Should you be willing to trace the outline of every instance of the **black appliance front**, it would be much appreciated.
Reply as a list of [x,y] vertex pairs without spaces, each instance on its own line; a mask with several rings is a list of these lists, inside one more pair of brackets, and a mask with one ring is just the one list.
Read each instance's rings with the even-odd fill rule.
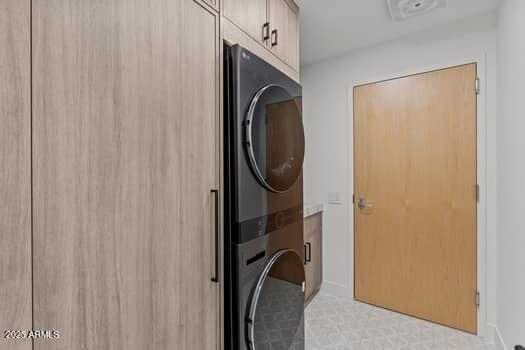
[[[224,60],[225,74],[224,148],[225,226],[225,337],[226,349],[241,350],[249,349],[253,350],[266,349],[264,341],[273,339],[282,343],[273,345],[283,349],[303,349],[304,327],[301,319],[304,300],[303,199],[302,165],[304,158],[304,134],[302,122],[302,93],[300,85],[241,46],[226,47]],[[271,309],[275,317],[283,316],[286,311],[299,317],[302,323],[290,327],[278,337],[269,322],[273,316],[263,312]],[[276,321],[274,327],[284,326]]]
[[[239,243],[273,231],[275,226],[295,220],[302,212],[302,166],[304,157],[305,145],[302,121],[302,93],[301,86],[278,70],[248,51],[239,46],[233,46],[227,50],[228,60],[226,93],[228,110],[225,115],[229,153],[229,161],[230,191],[233,195],[232,222],[238,226],[233,239]],[[273,214],[279,217],[267,217]]]
[[233,259],[235,263],[235,272],[234,287],[238,292],[235,322],[237,338],[233,339],[233,345],[230,349],[264,350],[269,349],[304,350],[304,315],[305,281],[304,262],[294,249],[276,248],[272,246],[272,241],[279,232],[274,232],[242,244],[235,245],[233,249]]

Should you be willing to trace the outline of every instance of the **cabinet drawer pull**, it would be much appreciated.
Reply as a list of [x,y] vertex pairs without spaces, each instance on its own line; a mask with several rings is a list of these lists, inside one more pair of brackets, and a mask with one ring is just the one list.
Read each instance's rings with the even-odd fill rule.
[[273,47],[278,45],[278,31],[279,30],[276,29],[272,30],[272,39],[271,46]]
[[307,260],[307,246],[308,245],[304,244],[304,265],[306,265],[308,261]]
[[264,41],[268,41],[266,40],[270,39],[269,28],[269,22],[267,22],[263,24],[262,31],[262,40]]
[[312,243],[308,242],[306,244],[308,247],[308,255],[307,262],[311,262],[311,244]]
[[219,283],[219,191],[216,189],[212,189],[211,192],[215,199],[214,203],[215,209],[215,259],[214,276],[210,280],[215,283]]

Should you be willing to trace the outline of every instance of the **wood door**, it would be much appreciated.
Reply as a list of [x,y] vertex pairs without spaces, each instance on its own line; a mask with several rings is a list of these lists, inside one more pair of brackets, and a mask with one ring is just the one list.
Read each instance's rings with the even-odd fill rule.
[[266,45],[267,40],[264,40],[265,31],[263,27],[268,20],[267,17],[267,0],[223,0],[224,2],[223,12],[225,17],[227,18],[258,42]]
[[[475,92],[476,64],[470,64],[362,86],[354,88],[355,174],[355,296],[358,300],[473,333],[477,332],[477,310],[475,299],[477,286],[476,209],[476,97]],[[362,209],[357,205],[361,195],[369,207]]]
[[34,210],[34,328],[60,331],[60,339],[35,341],[35,350],[119,350],[218,349],[220,345],[219,285],[211,282],[214,271],[214,199],[209,189],[217,188],[219,167],[218,68],[219,59],[218,22],[216,16],[194,1],[155,0],[116,0],[94,1],[62,0],[33,0]]
[[31,330],[31,310],[32,306],[31,287],[31,139],[30,76],[30,0],[0,0],[0,153],[0,329],[1,333],[0,350],[28,350],[32,348],[31,340],[13,339],[5,339],[5,331]]

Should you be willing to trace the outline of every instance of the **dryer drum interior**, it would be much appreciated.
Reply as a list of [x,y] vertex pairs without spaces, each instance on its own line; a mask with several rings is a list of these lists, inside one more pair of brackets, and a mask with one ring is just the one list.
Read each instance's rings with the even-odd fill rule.
[[300,108],[301,104],[301,97],[294,97],[283,87],[277,84],[271,84],[262,88],[256,93],[251,101],[247,114],[244,133],[246,150],[254,173],[263,186],[267,189],[274,192],[285,192],[294,184],[301,173],[304,157],[305,147],[304,132]]
[[304,348],[304,316],[305,276],[304,265],[298,254],[292,250],[281,250],[273,255],[267,262],[255,286],[251,299],[246,320],[247,339],[250,350],[260,350],[273,348],[286,349]]

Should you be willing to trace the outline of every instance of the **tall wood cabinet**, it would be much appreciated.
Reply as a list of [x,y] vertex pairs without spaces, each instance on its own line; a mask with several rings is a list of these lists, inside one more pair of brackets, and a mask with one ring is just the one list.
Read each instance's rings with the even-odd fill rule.
[[219,15],[213,8],[194,0],[31,0],[0,0],[0,78],[1,163],[0,194],[0,279],[0,329],[5,330],[55,330],[61,332],[58,339],[2,339],[0,350],[166,350],[221,349],[221,284],[217,283],[220,246],[217,221],[220,202],[220,66]]
[[30,65],[30,0],[0,0],[0,179],[0,327],[1,333],[0,350],[30,350],[32,345],[30,340],[5,339],[5,332],[10,330],[31,329],[31,162],[30,144],[31,140]]
[[[0,330],[45,330],[61,332],[58,339],[0,339],[0,350],[169,350],[222,350],[221,191],[221,90],[222,40],[249,47],[254,41],[259,49],[254,52],[298,80],[298,8],[292,0],[0,0],[0,194]],[[230,28],[239,28],[240,36]]]

